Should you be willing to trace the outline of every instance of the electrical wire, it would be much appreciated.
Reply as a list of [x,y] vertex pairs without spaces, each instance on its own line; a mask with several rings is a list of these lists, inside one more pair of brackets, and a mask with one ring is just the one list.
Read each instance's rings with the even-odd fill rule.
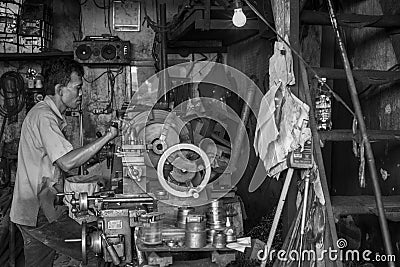
[[115,80],[118,76],[124,72],[124,68],[121,66],[118,70],[114,71],[108,68],[107,69],[107,70],[102,73],[97,77],[91,81],[89,81],[85,78],[83,79],[87,82],[91,84],[95,82],[105,75],[107,75],[107,86],[108,90],[109,100],[105,108],[102,109],[102,113],[110,113],[113,107],[115,100],[115,95],[114,90],[115,84]]
[[[17,72],[13,71],[10,71],[3,74],[0,79],[0,96],[2,96],[4,100],[4,106],[0,106],[0,115],[6,118],[9,118],[18,114],[23,108],[25,104],[24,81],[21,75]],[[13,79],[16,83],[10,88],[6,83],[7,79]],[[15,101],[15,106],[8,106],[8,102]]]
[[250,0],[244,0],[246,3],[259,18],[276,34],[278,38],[282,40],[288,47],[297,57],[312,73],[317,80],[324,86],[326,87],[335,99],[339,102],[355,117],[355,113],[337,93],[331,89],[329,85],[324,81],[322,79],[317,73],[304,59],[300,54],[300,53],[295,50],[276,30],[264,17],[249,1]]

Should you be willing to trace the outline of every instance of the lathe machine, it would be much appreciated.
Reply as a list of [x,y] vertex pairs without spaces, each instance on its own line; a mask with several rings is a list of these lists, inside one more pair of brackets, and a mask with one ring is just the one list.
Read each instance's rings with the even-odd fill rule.
[[[83,262],[86,262],[87,254],[89,248],[106,262],[111,262],[115,265],[123,265],[132,266],[143,261],[143,255],[137,245],[138,241],[147,246],[156,248],[163,245],[176,248],[213,246],[211,238],[219,239],[216,248],[224,248],[227,236],[230,243],[236,239],[234,233],[240,233],[243,229],[241,217],[236,215],[241,214],[240,205],[233,205],[234,194],[230,170],[228,164],[231,148],[216,144],[213,140],[200,135],[193,136],[194,124],[181,118],[175,113],[154,109],[144,110],[126,109],[123,119],[129,126],[116,143],[117,148],[114,154],[114,169],[108,190],[90,196],[85,192],[67,192],[63,194],[71,196],[72,213],[77,217],[86,216],[89,212],[97,218],[95,225],[90,226],[84,221],[82,225],[82,236],[76,239],[66,240],[66,242],[81,242]],[[233,217],[237,217],[234,222],[230,222],[228,226],[232,231],[227,235],[226,222]],[[165,261],[161,266],[169,265]],[[206,240],[206,224],[207,226],[207,243]],[[201,120],[196,121],[201,124]]]

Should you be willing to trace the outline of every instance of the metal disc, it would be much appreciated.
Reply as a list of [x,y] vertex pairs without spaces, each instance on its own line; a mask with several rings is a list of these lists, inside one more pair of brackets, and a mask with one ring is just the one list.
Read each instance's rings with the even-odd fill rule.
[[81,240],[81,245],[82,261],[85,266],[87,263],[87,225],[86,221],[83,221],[82,223]]

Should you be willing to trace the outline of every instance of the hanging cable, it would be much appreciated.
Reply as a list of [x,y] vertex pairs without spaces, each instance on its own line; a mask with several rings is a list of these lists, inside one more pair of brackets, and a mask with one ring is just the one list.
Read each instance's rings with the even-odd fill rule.
[[0,104],[0,115],[6,118],[10,118],[10,117],[14,116],[20,112],[24,106],[25,102],[24,87],[24,81],[21,75],[17,72],[13,71],[10,71],[3,74],[0,78],[0,96],[4,99],[2,107]]
[[246,3],[252,10],[278,37],[280,39],[285,43],[288,47],[297,57],[311,72],[316,79],[331,92],[335,99],[339,102],[354,116],[356,116],[354,112],[338,94],[331,89],[329,85],[325,82],[322,79],[317,73],[304,59],[300,54],[300,53],[295,50],[275,29],[264,17],[249,1],[250,0],[244,0]]

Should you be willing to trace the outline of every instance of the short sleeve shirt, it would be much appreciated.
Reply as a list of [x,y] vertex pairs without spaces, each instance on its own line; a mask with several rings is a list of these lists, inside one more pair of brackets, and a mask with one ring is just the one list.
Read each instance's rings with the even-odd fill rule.
[[18,161],[15,185],[14,190],[12,204],[10,213],[11,221],[17,224],[31,226],[36,226],[38,212],[40,207],[38,195],[44,187],[50,187],[57,183],[60,178],[62,173],[55,161],[72,150],[73,146],[65,137],[62,131],[66,124],[65,120],[53,101],[48,95],[44,100],[35,105],[28,113],[22,125],[18,153]]

